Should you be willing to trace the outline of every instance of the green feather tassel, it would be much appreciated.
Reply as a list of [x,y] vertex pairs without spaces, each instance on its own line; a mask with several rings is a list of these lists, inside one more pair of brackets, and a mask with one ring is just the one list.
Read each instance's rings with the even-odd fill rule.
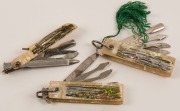
[[144,32],[150,27],[150,23],[147,22],[147,15],[151,12],[146,10],[147,9],[147,5],[146,7],[145,3],[138,1],[134,1],[136,2],[129,2],[120,7],[121,8],[117,11],[116,16],[116,21],[118,26],[118,30],[117,34],[113,35],[107,36],[103,39],[103,43],[107,37],[108,38],[109,38],[117,36],[120,32],[123,27],[125,27],[129,29],[131,29],[131,30],[134,34],[140,36],[138,37],[143,37],[145,43],[146,42],[148,41],[148,35]]

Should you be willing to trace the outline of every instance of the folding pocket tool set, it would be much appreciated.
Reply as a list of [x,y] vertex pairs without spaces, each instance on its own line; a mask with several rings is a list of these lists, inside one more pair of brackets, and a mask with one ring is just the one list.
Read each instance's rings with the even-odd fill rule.
[[[36,93],[36,96],[45,100],[49,103],[52,102],[68,102],[81,103],[104,104],[123,104],[123,84],[116,82],[112,82],[104,84],[102,83],[94,83],[93,81],[105,78],[111,74],[112,70],[113,69],[109,69],[100,73],[97,77],[87,78],[96,72],[106,69],[105,68],[110,62],[105,62],[100,64],[95,68],[88,72],[84,73],[83,72],[100,56],[135,68],[153,73],[162,76],[167,77],[171,76],[172,72],[175,63],[175,59],[167,54],[171,53],[163,48],[170,48],[170,45],[166,43],[158,42],[164,40],[168,36],[161,34],[156,34],[158,32],[162,31],[165,27],[162,23],[160,23],[154,26],[150,27],[146,19],[147,15],[151,12],[146,11],[147,7],[143,2],[136,1],[134,2],[129,2],[120,7],[120,8],[116,14],[116,21],[118,25],[118,33],[114,35],[108,36],[105,37],[102,42],[96,41],[98,40],[93,40],[92,43],[96,48],[96,52],[90,56],[85,59],[64,81],[51,81],[48,88],[44,88]],[[77,56],[79,52],[72,50],[65,50],[73,46],[76,44],[74,40],[67,41],[54,48],[48,48],[58,41],[62,39],[68,34],[78,27],[73,24],[66,24],[64,25],[48,35],[38,42],[28,48],[22,48],[27,51],[16,58],[12,62],[4,63],[4,71],[2,72],[9,73],[20,69],[31,68],[41,68],[45,67],[66,66],[78,63],[79,61],[73,58]],[[110,38],[117,36],[120,32],[122,28],[126,28],[131,29],[134,35],[119,41]],[[52,58],[51,56],[57,55],[61,55],[65,53],[65,56],[58,58]],[[155,34],[157,35],[153,36],[151,34]]]
[[[163,49],[165,48],[170,48],[170,45],[166,43],[157,43],[157,42],[157,41],[161,41],[165,39],[167,37],[166,35],[158,34],[152,37],[149,37],[148,42],[146,43],[143,42],[143,39],[139,39],[139,37],[135,36],[131,36],[124,39],[125,40],[117,41],[109,38],[108,37],[104,43],[97,41],[96,40],[92,41],[93,45],[97,48],[98,55],[99,53],[101,56],[114,61],[133,67],[138,69],[146,71],[162,76],[166,77],[170,77],[172,73],[173,68],[175,63],[175,58],[167,55],[171,52]],[[161,31],[165,28],[163,24],[161,23],[150,28],[146,31],[149,35]],[[155,41],[156,43],[153,43]]]

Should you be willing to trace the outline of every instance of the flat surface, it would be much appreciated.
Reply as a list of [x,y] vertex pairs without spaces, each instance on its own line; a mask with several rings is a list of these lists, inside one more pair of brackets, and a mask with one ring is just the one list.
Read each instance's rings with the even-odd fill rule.
[[[35,93],[43,87],[47,87],[50,80],[62,80],[76,68],[80,64],[72,65],[74,66],[38,69],[20,70],[8,75],[0,74],[0,111],[76,111],[150,111],[180,111],[180,106],[179,102],[180,98],[180,69],[179,71],[180,63],[180,52],[178,48],[180,47],[180,33],[179,28],[180,20],[179,11],[180,9],[178,0],[145,0],[152,13],[148,16],[148,20],[153,24],[162,22],[166,25],[166,29],[161,33],[170,36],[164,41],[171,44],[172,48],[168,49],[171,53],[170,55],[176,58],[176,62],[172,77],[168,78],[161,77],[147,72],[142,71],[120,64],[110,61],[111,63],[107,69],[113,68],[113,73],[107,78],[103,80],[99,80],[98,82],[110,82],[117,81],[123,83],[125,87],[124,95],[125,95],[124,105],[102,105],[84,104],[62,103],[56,103],[48,104],[43,100],[36,98]],[[91,44],[91,40],[102,40],[104,36],[116,33],[117,29],[116,30],[115,14],[119,7],[128,1],[124,0],[80,0],[0,0],[0,55],[0,64],[1,62],[0,70],[3,70],[3,62],[8,62],[10,61],[23,52],[21,49],[29,46],[63,24],[69,22],[76,24],[79,28],[68,37],[68,39],[75,39],[78,45],[71,49],[76,49],[80,54],[76,59],[82,61],[88,56],[95,52],[95,48]],[[96,67],[99,63],[109,61],[99,57],[88,70]],[[120,40],[132,34],[130,31],[124,31],[116,38]]]

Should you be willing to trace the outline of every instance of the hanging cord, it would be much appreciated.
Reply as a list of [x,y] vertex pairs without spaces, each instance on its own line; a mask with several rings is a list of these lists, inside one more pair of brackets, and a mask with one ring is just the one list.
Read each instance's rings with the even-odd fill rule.
[[116,15],[116,19],[118,30],[118,32],[114,35],[112,35],[104,37],[103,41],[101,42],[103,42],[108,38],[114,37],[118,35],[123,27],[125,27],[129,29],[131,29],[132,33],[140,37],[143,37],[145,44],[148,40],[148,35],[144,32],[150,27],[150,23],[147,22],[147,15],[150,14],[150,11],[146,11],[147,7],[145,4],[145,3],[138,1],[134,1],[136,2],[129,2],[120,7],[121,8],[117,11]]

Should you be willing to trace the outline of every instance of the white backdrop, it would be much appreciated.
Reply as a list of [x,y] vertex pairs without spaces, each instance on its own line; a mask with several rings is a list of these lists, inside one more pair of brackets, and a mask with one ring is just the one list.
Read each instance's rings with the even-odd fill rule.
[[[180,33],[179,29],[180,21],[179,11],[180,9],[178,0],[144,0],[148,6],[152,13],[148,17],[148,19],[153,25],[163,21],[167,29],[161,33],[169,35],[165,42],[171,44],[172,48],[168,49],[171,53],[170,55],[176,58],[176,62],[172,77],[166,78],[155,75],[120,64],[110,61],[112,63],[107,67],[113,69],[113,73],[107,78],[103,80],[99,80],[98,82],[110,82],[117,81],[124,84],[125,88],[124,95],[124,105],[107,105],[85,104],[63,103],[56,103],[48,104],[43,100],[36,98],[35,93],[43,87],[47,87],[50,80],[62,80],[76,68],[80,64],[77,64],[72,66],[40,69],[20,70],[7,75],[2,73],[0,76],[0,111],[76,111],[153,111],[180,111],[180,86],[179,88],[180,80],[180,76],[178,67],[180,67],[180,52],[178,48],[180,47]],[[68,39],[76,39],[77,45],[73,49],[78,51],[80,53],[76,59],[80,60],[81,62],[88,56],[95,52],[95,48],[91,44],[91,40],[102,40],[104,36],[116,33],[117,31],[115,19],[115,13],[122,4],[127,3],[126,0],[69,0],[0,0],[0,64],[1,62],[0,70],[3,70],[3,62],[8,62],[23,52],[21,48],[27,47],[43,37],[63,24],[69,22],[76,24],[79,28],[68,37]],[[95,67],[102,62],[109,61],[99,57],[88,70]],[[130,31],[123,31],[117,38],[119,40],[132,34]]]

